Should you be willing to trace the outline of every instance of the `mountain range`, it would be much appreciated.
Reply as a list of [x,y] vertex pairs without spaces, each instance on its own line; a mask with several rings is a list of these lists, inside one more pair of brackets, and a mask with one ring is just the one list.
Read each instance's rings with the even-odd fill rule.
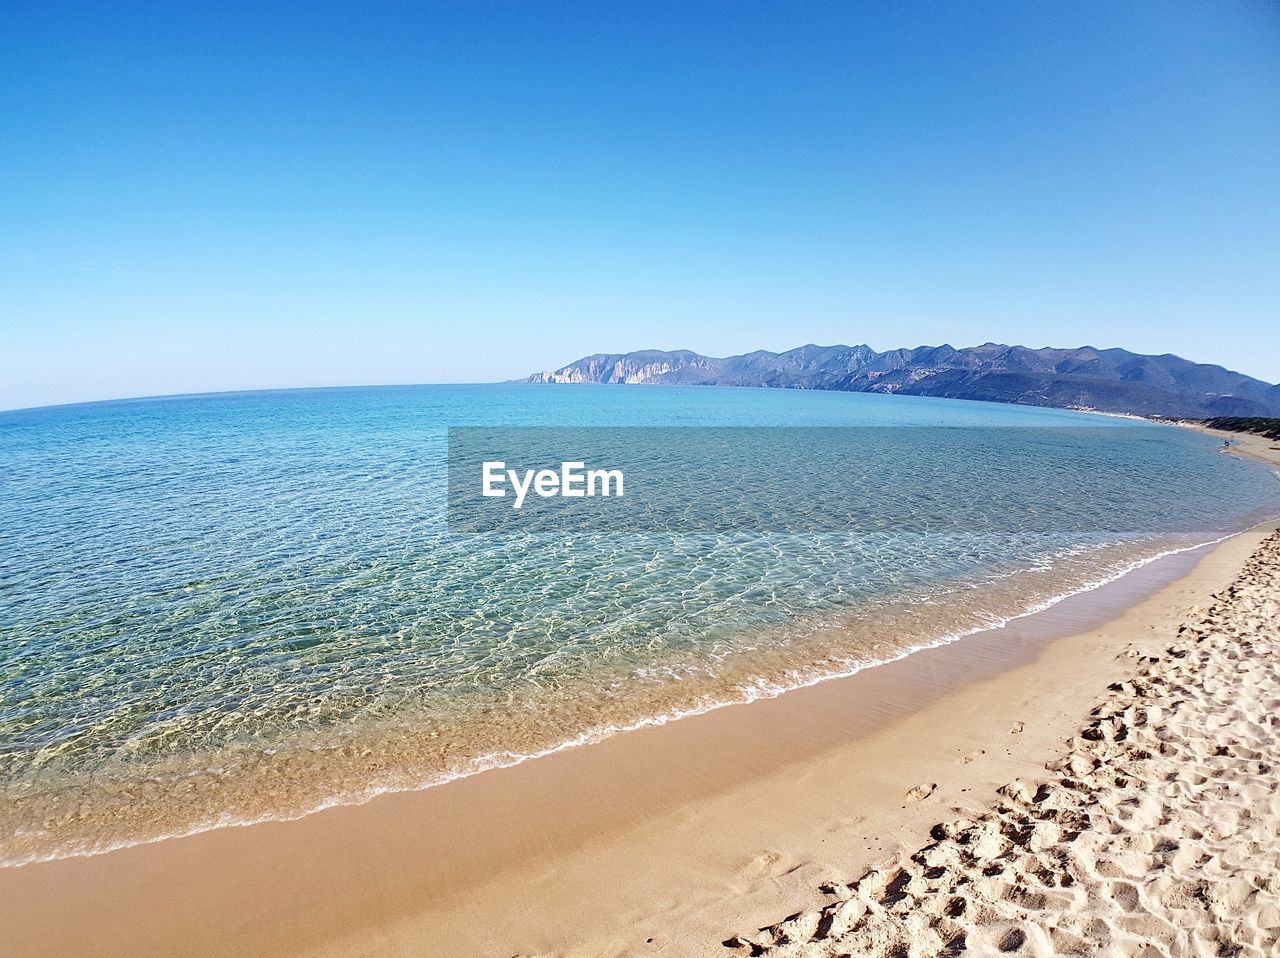
[[879,352],[866,345],[805,346],[779,353],[760,351],[720,359],[684,350],[652,350],[587,356],[558,369],[533,375],[522,381],[540,383],[638,383],[720,385],[839,390],[992,401],[1176,418],[1200,418],[1220,416],[1272,416],[1280,414],[1280,387],[1215,365],[1198,364],[1173,355],[1143,355],[1116,348],[1034,348],[988,343],[974,347],[928,346]]

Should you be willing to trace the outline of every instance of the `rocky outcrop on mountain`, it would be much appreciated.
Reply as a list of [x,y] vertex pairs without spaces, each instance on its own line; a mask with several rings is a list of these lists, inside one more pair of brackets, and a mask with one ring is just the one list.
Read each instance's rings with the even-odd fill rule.
[[596,354],[553,371],[534,374],[525,381],[545,383],[649,383],[752,386],[878,392],[1027,404],[1168,417],[1263,416],[1280,414],[1280,388],[1219,366],[1194,363],[1170,354],[1153,356],[1087,346],[1073,349],[1033,348],[987,343],[977,347],[927,346],[878,352],[865,345],[820,347],[811,344],[781,353],[762,351],[723,358],[708,357],[687,350],[669,351],[649,350],[620,354]]
[[667,351],[645,350],[622,354],[598,354],[586,357],[555,371],[540,373],[528,378],[530,382],[559,383],[648,383],[765,386],[808,388],[840,388],[837,383],[880,355],[866,346],[843,346],[821,347],[811,345],[781,353],[761,351],[725,358],[708,357],[685,350]]

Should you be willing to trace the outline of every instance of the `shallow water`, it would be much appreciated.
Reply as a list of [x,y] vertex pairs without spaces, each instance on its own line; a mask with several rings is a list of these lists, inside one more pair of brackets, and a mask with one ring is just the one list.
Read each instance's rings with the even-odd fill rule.
[[[1158,553],[1214,539],[1280,507],[1280,485],[1267,467],[1218,453],[1215,441],[1190,432],[1056,410],[858,394],[699,388],[476,386],[284,391],[96,404],[0,414],[0,857],[7,863],[88,852],[226,823],[290,816],[391,789],[420,787],[632,726],[764,695],[872,664],[991,624],[1109,578]],[[834,520],[829,528],[638,530],[563,537],[459,534],[445,523],[447,426],[560,426],[872,427],[897,430],[895,442],[935,453],[938,427],[964,427],[948,443],[982,435],[985,484],[950,485],[926,469],[871,474],[877,493],[912,508],[882,528]],[[1010,447],[1032,431],[1045,450],[1044,475],[998,467],[1020,461]]]

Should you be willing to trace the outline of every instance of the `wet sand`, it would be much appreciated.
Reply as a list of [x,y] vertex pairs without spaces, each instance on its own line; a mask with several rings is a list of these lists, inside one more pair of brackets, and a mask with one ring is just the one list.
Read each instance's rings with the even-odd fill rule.
[[1130,650],[1162,647],[1234,578],[1273,526],[1267,525],[1208,549],[1163,559],[1100,589],[992,631],[845,678],[612,739],[421,792],[382,796],[362,806],[330,809],[297,821],[227,828],[94,856],[0,870],[0,953],[16,955],[730,955],[722,941],[831,904],[830,888],[928,842],[930,828],[960,807],[975,817],[990,813],[1008,782],[1036,779],[1111,686],[1137,668]]

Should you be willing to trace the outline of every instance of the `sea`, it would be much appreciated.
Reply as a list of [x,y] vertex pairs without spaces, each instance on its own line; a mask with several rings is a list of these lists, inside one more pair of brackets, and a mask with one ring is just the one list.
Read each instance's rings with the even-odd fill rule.
[[[1064,410],[916,397],[780,389],[515,384],[282,390],[105,402],[0,413],[0,865],[86,855],[222,826],[291,818],[387,792],[428,788],[642,727],[771,696],[956,641],[1102,585],[1161,556],[1217,541],[1280,511],[1280,481],[1268,465],[1223,452],[1220,440],[1178,427]],[[698,491],[679,494],[679,524],[601,518],[568,526],[466,525],[450,515],[450,431],[657,430],[700,459]],[[718,465],[798,461],[816,492],[805,515],[794,516],[796,482],[776,495],[765,478],[718,496]],[[579,520],[598,504],[585,498],[571,504]]]

